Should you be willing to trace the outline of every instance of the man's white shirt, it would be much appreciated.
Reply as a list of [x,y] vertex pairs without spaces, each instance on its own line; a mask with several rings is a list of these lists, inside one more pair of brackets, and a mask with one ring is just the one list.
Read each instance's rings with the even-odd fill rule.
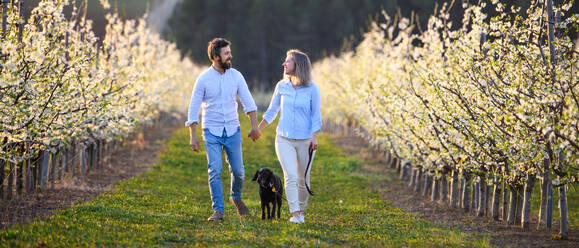
[[237,112],[238,108],[236,97],[239,96],[245,113],[256,111],[257,107],[249,90],[246,81],[240,72],[233,68],[228,69],[222,74],[211,66],[198,77],[193,90],[188,110],[188,120],[185,125],[188,126],[194,123],[199,123],[199,109],[202,108],[202,128],[206,128],[215,136],[222,136],[224,128],[228,136],[234,135],[240,125]]

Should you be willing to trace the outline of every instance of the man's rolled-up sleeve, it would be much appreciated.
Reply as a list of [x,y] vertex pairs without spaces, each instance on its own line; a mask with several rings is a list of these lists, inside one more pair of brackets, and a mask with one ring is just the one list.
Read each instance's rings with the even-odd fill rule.
[[239,96],[244,109],[244,111],[246,114],[250,112],[258,110],[257,109],[257,107],[246,82],[243,76],[239,73],[238,89],[237,93]]
[[184,125],[189,126],[194,123],[199,123],[199,111],[203,98],[205,89],[204,85],[202,81],[198,79],[195,84],[192,94],[188,110],[188,120]]

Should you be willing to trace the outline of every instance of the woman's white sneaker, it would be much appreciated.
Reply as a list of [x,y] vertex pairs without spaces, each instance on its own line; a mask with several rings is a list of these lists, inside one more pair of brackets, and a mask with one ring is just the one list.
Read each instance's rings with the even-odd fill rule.
[[299,217],[296,217],[292,216],[289,221],[291,223],[298,223],[296,224],[303,223],[301,222]]
[[305,218],[303,214],[301,213],[300,212],[299,219],[300,223],[304,223],[305,222]]

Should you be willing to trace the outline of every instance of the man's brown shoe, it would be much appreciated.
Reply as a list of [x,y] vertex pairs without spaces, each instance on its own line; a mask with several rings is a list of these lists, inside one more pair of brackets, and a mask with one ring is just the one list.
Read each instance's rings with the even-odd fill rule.
[[221,211],[215,210],[214,209],[214,213],[206,220],[211,221],[222,221],[223,219],[223,213]]
[[229,200],[234,206],[235,204],[236,210],[237,208],[237,213],[242,216],[244,215],[248,215],[250,214],[249,210],[242,200],[232,200],[234,199],[230,197]]

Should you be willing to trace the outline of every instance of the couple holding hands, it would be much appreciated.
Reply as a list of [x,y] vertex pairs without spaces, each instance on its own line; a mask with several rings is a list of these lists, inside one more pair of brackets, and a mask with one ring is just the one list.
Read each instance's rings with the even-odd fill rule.
[[309,173],[305,178],[299,176],[305,174],[309,158],[309,149],[317,149],[317,137],[322,125],[321,116],[321,100],[319,87],[311,81],[311,62],[306,54],[298,50],[289,50],[283,65],[284,70],[283,79],[277,83],[270,103],[261,123],[257,124],[257,108],[244,78],[240,72],[231,67],[232,56],[230,47],[231,43],[223,38],[216,38],[208,43],[208,56],[212,63],[211,67],[199,75],[195,84],[188,110],[188,120],[186,124],[190,130],[190,146],[193,151],[200,152],[200,142],[197,136],[198,117],[200,106],[202,111],[202,134],[208,162],[209,185],[212,201],[213,213],[207,221],[223,220],[224,206],[221,180],[222,162],[222,149],[224,149],[231,174],[230,202],[235,206],[239,215],[248,215],[249,211],[241,198],[243,181],[245,176],[242,154],[241,138],[236,99],[238,95],[251,123],[252,127],[248,135],[254,142],[259,139],[262,130],[276,119],[277,115],[281,110],[275,141],[275,150],[283,171],[285,190],[291,216],[290,223],[303,223],[309,195],[306,186],[309,182]]

